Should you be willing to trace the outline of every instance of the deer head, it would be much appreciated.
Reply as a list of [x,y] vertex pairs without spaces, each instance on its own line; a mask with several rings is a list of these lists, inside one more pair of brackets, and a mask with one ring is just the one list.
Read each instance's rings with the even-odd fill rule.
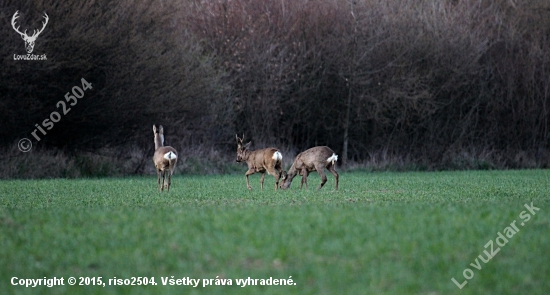
[[247,152],[251,144],[251,142],[249,142],[243,146],[244,137],[244,133],[242,138],[237,137],[239,136],[237,135],[236,134],[237,148],[237,157],[236,161],[239,162],[247,161],[246,160],[246,150]]
[[20,26],[16,27],[16,19],[19,18],[18,11],[16,11],[12,18],[12,19],[11,23],[13,28],[16,32],[20,34],[25,43],[25,46],[26,50],[29,54],[33,51],[35,44],[35,42],[37,38],[45,28],[47,24],[49,19],[48,15],[44,12],[44,17],[45,21],[43,23],[43,27],[39,30],[35,30],[34,29],[32,37],[26,34],[26,30],[23,32],[19,31],[19,27]]
[[164,146],[164,142],[163,127],[162,125],[159,126],[159,130],[155,125],[153,125],[154,139],[155,146],[155,150],[159,148]]

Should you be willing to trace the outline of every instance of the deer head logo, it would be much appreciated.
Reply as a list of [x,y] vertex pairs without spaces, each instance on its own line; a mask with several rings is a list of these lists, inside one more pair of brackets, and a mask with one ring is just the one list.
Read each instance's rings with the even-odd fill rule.
[[44,12],[44,17],[45,21],[43,23],[43,27],[39,30],[34,30],[32,36],[30,36],[26,34],[26,30],[23,32],[19,31],[19,27],[20,26],[16,27],[16,19],[19,18],[18,11],[16,11],[12,18],[12,19],[11,23],[13,28],[16,32],[20,34],[25,43],[25,46],[26,50],[29,54],[33,51],[37,37],[39,36],[46,26],[48,22],[49,18],[47,14],[45,13]]

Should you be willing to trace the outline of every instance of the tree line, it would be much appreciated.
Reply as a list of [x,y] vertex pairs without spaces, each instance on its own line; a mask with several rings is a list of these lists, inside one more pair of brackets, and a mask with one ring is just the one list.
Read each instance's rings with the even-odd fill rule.
[[[34,146],[39,149],[58,150],[70,155],[131,146],[151,155],[151,124],[163,124],[168,131],[167,142],[184,150],[207,149],[234,156],[234,133],[244,134],[258,146],[280,146],[288,150],[299,151],[317,145],[330,145],[345,163],[390,163],[432,169],[546,167],[549,161],[550,5],[543,1],[325,0],[320,1],[254,0],[104,1],[82,3],[59,3],[52,1],[7,2],[0,10],[2,22],[0,51],[2,57],[0,144],[9,148],[20,138],[27,137],[56,107],[56,103],[84,77],[94,88]],[[51,20],[37,39],[34,53],[48,55],[45,61],[15,61],[12,55],[25,53],[23,41],[10,25],[14,11],[19,11],[18,24],[30,31],[41,26],[43,12],[47,12]]]

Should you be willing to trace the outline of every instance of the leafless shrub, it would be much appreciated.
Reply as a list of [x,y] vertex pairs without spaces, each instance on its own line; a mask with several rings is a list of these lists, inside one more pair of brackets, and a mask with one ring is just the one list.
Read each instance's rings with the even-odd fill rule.
[[[1,118],[0,143],[6,146],[30,133],[81,76],[93,80],[94,90],[38,144],[45,147],[66,150],[71,157],[78,151],[93,152],[104,146],[131,145],[141,153],[147,153],[148,137],[143,122],[152,121],[179,128],[169,131],[167,138],[176,142],[184,138],[191,141],[184,146],[209,162],[222,161],[234,151],[229,146],[234,134],[243,132],[257,143],[286,147],[296,153],[316,145],[330,145],[349,167],[361,162],[374,167],[394,166],[433,169],[548,167],[550,91],[550,6],[543,1],[525,1],[341,0],[305,1],[274,0],[154,1],[105,1],[82,4],[40,2],[18,8],[26,19],[40,19],[42,12],[47,10],[51,20],[34,50],[48,53],[48,62],[28,64],[3,59],[0,108],[11,111]],[[0,26],[1,52],[12,52],[22,48],[21,40],[8,25]],[[8,1],[0,11],[7,20],[20,4]],[[135,173],[146,172],[137,159]],[[224,171],[214,164],[208,171]]]

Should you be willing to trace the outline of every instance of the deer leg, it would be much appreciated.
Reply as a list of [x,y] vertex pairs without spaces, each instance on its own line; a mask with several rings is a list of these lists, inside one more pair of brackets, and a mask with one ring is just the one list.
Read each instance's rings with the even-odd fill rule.
[[161,191],[163,191],[165,186],[165,178],[166,174],[165,176],[166,173],[164,169],[162,172],[162,184]]
[[279,184],[280,179],[282,172],[275,172],[275,190],[278,190]]
[[308,188],[307,179],[309,173],[305,167],[304,169],[302,169],[300,174],[302,175],[301,186],[300,188],[301,190],[304,184],[306,185],[306,189]]
[[247,188],[250,190],[252,190],[252,188],[249,183],[249,175],[253,174],[256,172],[252,169],[249,169],[246,173],[245,175],[246,177]]
[[[275,190],[278,190],[278,186],[279,182],[282,172],[282,168],[280,168],[274,167],[276,168],[268,169],[266,170],[269,175],[273,175],[275,179]],[[276,169],[280,169],[281,171],[276,170]],[[262,180],[263,178],[263,173],[262,175]]]
[[338,190],[339,179],[339,175],[335,169],[334,165],[330,164],[329,168],[328,168],[330,172],[334,175],[336,184],[335,185],[335,189]]
[[168,185],[168,173],[165,169],[163,172],[163,179],[164,189],[167,189]]
[[157,184],[158,182],[157,189],[160,190],[161,188],[160,184],[161,186],[160,180],[161,174],[161,170],[158,170],[157,168],[157,177],[158,179]]
[[261,181],[261,190],[265,189],[264,188],[264,185],[265,173],[262,173],[260,183]]
[[247,187],[250,191],[252,189],[249,183],[249,175],[246,175],[246,179]]
[[318,190],[322,188],[325,183],[327,182],[327,178],[324,171],[324,167],[320,168],[322,169],[317,169],[318,172],[321,178],[321,183],[319,187],[318,186]]
[[169,171],[168,176],[167,191],[169,192],[170,187],[171,183],[171,171]]
[[279,182],[283,172],[281,163],[279,162],[275,167],[276,170],[275,174],[276,182],[275,186],[275,190],[278,190],[279,186]]

